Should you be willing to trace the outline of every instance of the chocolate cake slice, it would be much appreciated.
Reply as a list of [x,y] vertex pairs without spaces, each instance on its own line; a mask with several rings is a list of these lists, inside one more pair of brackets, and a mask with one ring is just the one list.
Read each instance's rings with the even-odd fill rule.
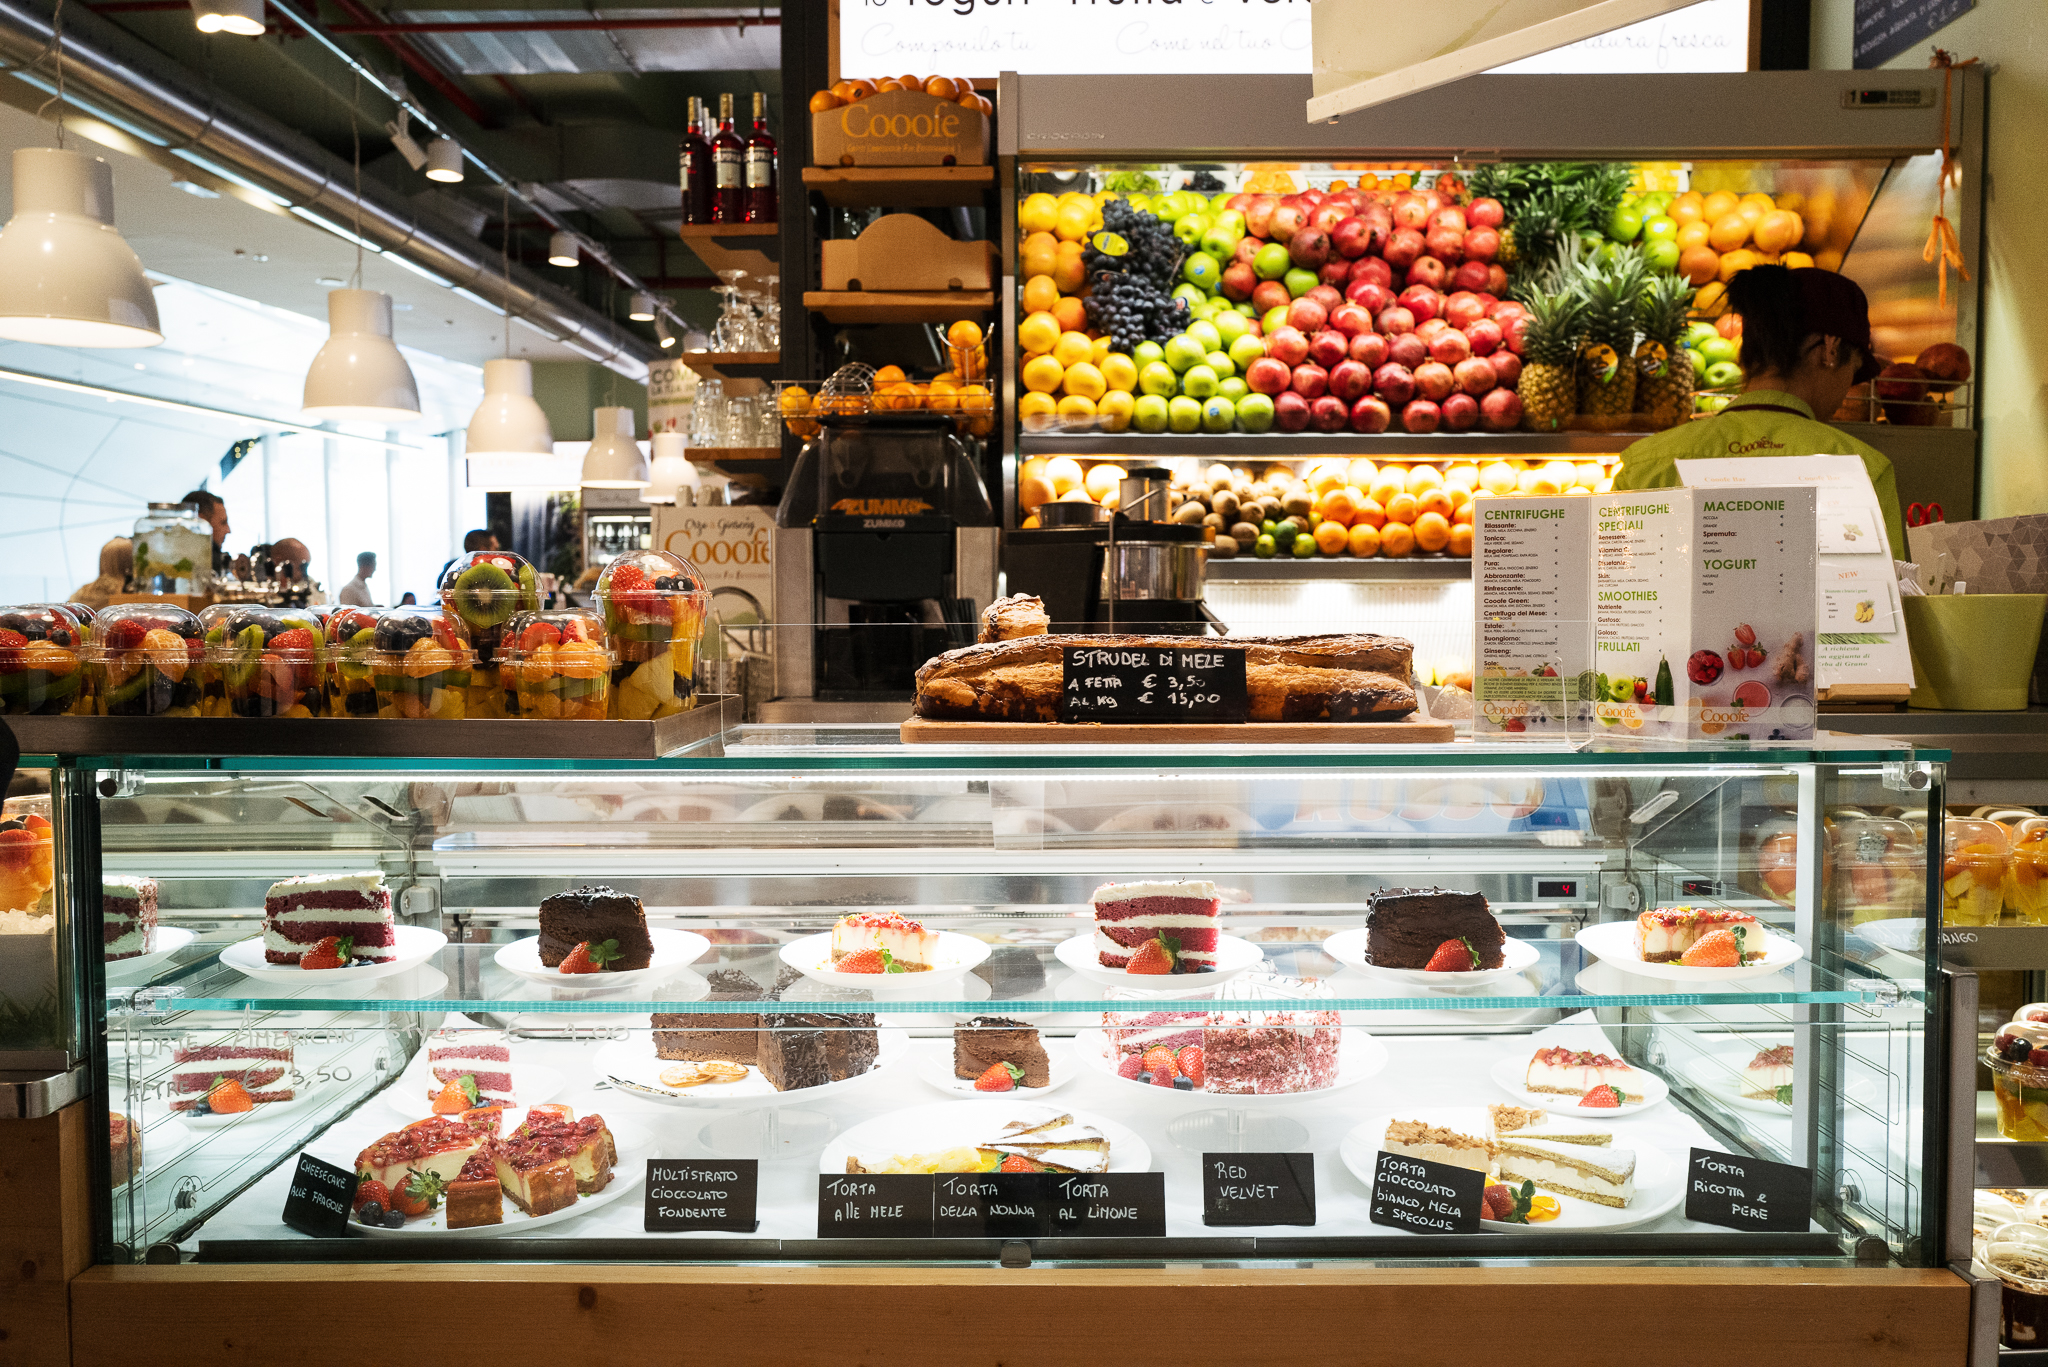
[[600,885],[586,885],[550,897],[539,906],[539,957],[544,967],[558,967],[578,944],[614,942],[617,955],[602,965],[605,972],[625,972],[649,967],[653,949],[640,899]]
[[804,1023],[811,1018],[806,1015],[774,1013],[765,1016],[758,1031],[756,1064],[762,1076],[779,1092],[820,1086],[832,1080],[828,1071],[825,1032]]
[[1050,1084],[1050,1064],[1037,1029],[1024,1022],[1001,1017],[977,1017],[957,1027],[954,1036],[954,1076],[965,1079],[978,1078],[996,1063],[1011,1063],[1023,1072],[1017,1086],[1042,1089]]
[[[749,1065],[757,1063],[761,1014],[749,1013],[655,1013],[652,1017],[656,1053],[660,1059],[675,1061],[726,1061]],[[758,982],[740,969],[718,969],[707,976],[711,986],[709,1001],[760,1001],[765,995]]]
[[1365,957],[1374,966],[1415,970],[1425,970],[1436,949],[1449,939],[1467,939],[1479,957],[1478,969],[1495,969],[1503,965],[1505,934],[1483,895],[1432,888],[1381,890],[1368,898],[1368,934]]

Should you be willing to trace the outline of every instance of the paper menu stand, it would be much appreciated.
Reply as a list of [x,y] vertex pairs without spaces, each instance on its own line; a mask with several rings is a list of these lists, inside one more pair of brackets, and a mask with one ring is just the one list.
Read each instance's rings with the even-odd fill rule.
[[1480,498],[1475,505],[1473,567],[1475,616],[1473,735],[1485,739],[1580,739],[1590,723],[1592,699],[1587,689],[1593,657],[1592,582],[1592,498],[1508,496]]
[[1914,685],[1911,660],[1892,556],[1905,556],[1905,548],[1888,548],[1882,512],[1863,460],[1850,454],[1790,457],[1697,459],[1677,462],[1679,477],[1692,489],[1812,488],[1816,499],[1817,684],[1820,688],[1907,691]]

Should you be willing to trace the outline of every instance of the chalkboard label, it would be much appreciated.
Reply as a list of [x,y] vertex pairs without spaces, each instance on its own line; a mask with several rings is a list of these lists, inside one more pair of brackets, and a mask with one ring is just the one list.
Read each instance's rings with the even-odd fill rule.
[[1860,70],[1875,69],[1889,60],[1915,48],[1974,7],[1974,0],[1855,0],[1853,24],[1853,68]]
[[301,1153],[291,1181],[282,1217],[284,1223],[302,1233],[316,1237],[340,1237],[346,1233],[358,1180],[353,1171]]
[[1310,1153],[1205,1153],[1202,1161],[1205,1226],[1315,1225],[1316,1221],[1314,1158]]
[[818,1193],[818,1238],[888,1238],[925,1239],[933,1236],[934,1181],[929,1174],[851,1174],[819,1176]]
[[1486,1176],[1482,1173],[1462,1167],[1418,1159],[1381,1150],[1378,1154],[1369,1215],[1371,1222],[1421,1233],[1442,1234],[1469,1234],[1479,1232]]
[[1175,722],[1239,723],[1248,719],[1249,707],[1244,650],[1194,646],[1185,647],[1063,646],[1063,678],[1058,717],[1063,722],[1162,723]]
[[1052,1233],[1052,1175],[1044,1173],[977,1173],[973,1174],[941,1174],[934,1177],[934,1234],[941,1238],[1037,1238]]
[[753,1232],[757,1229],[758,1160],[670,1160],[650,1159],[647,1163],[643,1228],[648,1232],[672,1232],[698,1230]]
[[1164,1175],[1158,1172],[1086,1175],[1052,1174],[1052,1234],[1065,1237],[1165,1237]]
[[1697,1222],[1748,1231],[1806,1231],[1811,1223],[1813,1176],[1811,1169],[1695,1148],[1691,1149],[1687,1171],[1686,1218]]

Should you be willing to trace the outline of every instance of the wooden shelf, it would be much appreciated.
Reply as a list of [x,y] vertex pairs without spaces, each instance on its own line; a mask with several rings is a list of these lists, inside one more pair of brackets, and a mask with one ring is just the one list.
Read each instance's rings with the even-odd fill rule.
[[686,240],[756,237],[776,237],[782,229],[780,223],[713,223],[709,224],[684,224],[679,227],[679,235]]
[[719,462],[780,459],[783,453],[780,446],[761,447],[726,448],[692,446],[687,449],[687,455],[694,462],[714,463]]
[[995,300],[992,291],[805,292],[802,300],[807,310],[823,314],[831,322],[842,324],[948,322],[966,316],[983,316],[993,312]]
[[728,370],[750,367],[780,367],[780,355],[778,351],[729,353],[707,352],[686,352],[682,358],[689,367],[701,375],[716,375]]
[[891,207],[934,207],[975,205],[995,186],[993,166],[934,166],[930,167],[804,167],[802,180],[807,189],[817,193],[829,204],[840,207],[886,206]]

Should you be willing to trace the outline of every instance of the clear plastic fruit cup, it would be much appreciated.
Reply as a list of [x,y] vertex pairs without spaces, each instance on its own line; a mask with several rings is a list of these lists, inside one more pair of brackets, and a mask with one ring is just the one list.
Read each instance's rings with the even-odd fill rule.
[[379,711],[373,675],[378,614],[367,608],[344,606],[329,614],[326,625],[327,663],[325,682],[328,716],[335,717],[375,718]]
[[2048,924],[2048,818],[2032,817],[2018,822],[2012,827],[2010,857],[2002,891],[2004,906],[2026,924]]
[[202,624],[194,614],[166,603],[131,603],[111,606],[95,617],[87,650],[89,682],[96,713],[103,716],[201,716],[203,661]]
[[644,550],[624,553],[610,563],[599,578],[595,593],[612,662],[613,718],[648,721],[694,707],[695,662],[710,596],[701,575],[687,559],[664,551]]
[[474,717],[503,717],[513,715],[512,704],[496,667],[506,634],[505,627],[516,614],[540,610],[537,570],[523,557],[507,551],[478,551],[457,558],[445,572],[438,588],[442,606],[461,622],[481,667],[472,681],[468,715]]
[[1849,911],[1852,924],[1914,916],[1924,904],[1925,855],[1909,826],[1895,819],[1870,817],[1843,821],[1833,832],[1836,899],[1839,906]]
[[501,666],[512,686],[518,718],[553,720],[603,720],[609,716],[611,697],[611,658],[606,645],[602,618],[588,608],[522,613],[508,624]]
[[325,623],[310,609],[239,603],[210,606],[200,616],[206,649],[202,681],[204,715],[247,719],[306,718],[325,715],[327,709],[325,675]]
[[1942,878],[1942,920],[1945,925],[1989,925],[1997,923],[2002,912],[2004,881],[2010,861],[2009,843],[2004,828],[1986,819],[1952,818],[1943,824],[1944,860]]
[[57,605],[36,604],[0,609],[0,715],[56,715],[80,711],[81,698],[89,698],[83,652],[87,636],[76,619]]
[[467,715],[477,661],[467,628],[456,614],[436,607],[407,606],[387,610],[378,617],[372,658],[379,717],[401,719],[464,719]]
[[47,795],[27,795],[0,803],[0,911],[51,911],[42,903],[54,882],[54,850]]

